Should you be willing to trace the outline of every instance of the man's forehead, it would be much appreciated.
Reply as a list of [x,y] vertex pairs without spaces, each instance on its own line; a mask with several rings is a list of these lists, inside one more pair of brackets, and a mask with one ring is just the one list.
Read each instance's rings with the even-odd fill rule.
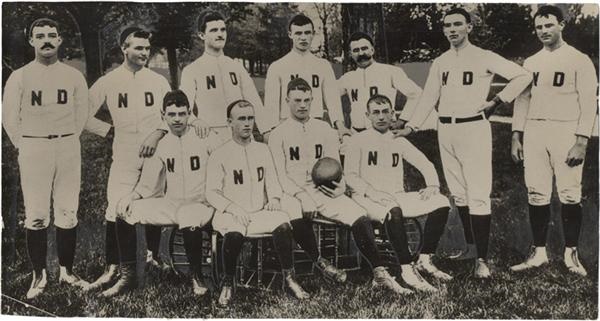
[[365,46],[371,46],[371,44],[367,39],[361,38],[362,39],[355,40],[350,43],[350,47],[353,48],[359,48]]
[[185,106],[178,106],[175,104],[169,104],[171,105],[167,105],[165,109],[166,112],[179,112],[182,110],[187,111],[187,107]]
[[129,40],[130,45],[131,47],[142,46],[150,46],[150,42],[149,39],[144,38],[140,38],[132,36],[131,37]]
[[550,15],[546,16],[537,16],[534,20],[535,24],[543,24],[551,22],[554,23],[558,24],[558,19],[553,15]]
[[382,111],[387,109],[391,109],[391,106],[386,102],[380,102],[382,103],[376,102],[371,102],[370,106],[369,106],[371,111],[376,111],[374,110]]
[[225,23],[224,20],[217,20],[213,21],[210,21],[206,23],[206,29],[218,28],[225,27]]
[[232,118],[236,118],[244,116],[252,116],[254,115],[254,111],[251,104],[238,104],[232,108],[231,113]]
[[444,17],[444,22],[446,23],[450,23],[460,21],[466,23],[466,16],[465,18],[462,14],[454,13],[456,14],[451,14]]
[[308,30],[312,31],[312,25],[309,23],[306,24],[301,26],[297,25],[291,25],[291,30],[292,32],[299,31],[304,31]]
[[58,33],[56,27],[55,27],[47,25],[45,26],[35,26],[32,31],[32,34],[41,34]]
[[305,98],[312,97],[312,93],[310,90],[292,89],[291,91],[290,89],[289,96],[292,98]]

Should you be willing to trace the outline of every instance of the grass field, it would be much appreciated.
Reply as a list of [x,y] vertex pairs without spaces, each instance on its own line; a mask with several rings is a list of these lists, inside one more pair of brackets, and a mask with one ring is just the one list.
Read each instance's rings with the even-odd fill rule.
[[[350,272],[349,282],[342,286],[324,282],[319,276],[301,278],[300,282],[314,297],[309,301],[299,302],[279,291],[267,292],[240,289],[235,303],[227,309],[216,307],[216,295],[198,299],[193,297],[188,280],[169,274],[147,273],[144,287],[124,296],[111,300],[99,299],[91,294],[83,294],[57,284],[58,272],[54,241],[49,241],[49,286],[47,292],[30,304],[59,316],[189,318],[485,318],[594,319],[598,317],[597,297],[598,249],[598,138],[590,140],[584,172],[584,218],[580,246],[581,257],[591,276],[584,278],[567,273],[561,261],[563,244],[561,223],[557,212],[558,204],[554,203],[548,243],[552,263],[541,270],[519,274],[509,274],[506,267],[521,260],[527,253],[531,238],[526,217],[526,193],[523,181],[523,170],[511,162],[509,153],[510,127],[504,124],[494,124],[494,167],[492,231],[490,249],[494,273],[493,279],[484,281],[472,279],[470,272],[472,260],[456,260],[442,259],[439,264],[456,276],[452,282],[438,285],[442,290],[434,295],[418,294],[400,298],[371,289],[369,271]],[[85,132],[82,138],[83,174],[80,201],[79,246],[77,250],[75,270],[86,279],[91,280],[100,275],[103,264],[103,214],[106,203],[106,184],[111,151],[109,143]],[[22,300],[30,282],[29,266],[25,250],[22,197],[15,188],[19,185],[15,151],[3,134],[2,195],[2,214],[8,228],[12,223],[17,227],[13,235],[9,228],[3,232],[2,275],[2,294]],[[438,252],[442,256],[464,247],[461,224],[454,212],[450,218]],[[435,163],[442,180],[436,132],[423,132],[410,139]],[[10,315],[44,315],[39,312],[3,297],[1,312]],[[422,186],[422,179],[415,176],[414,168],[406,171],[409,190]],[[16,213],[16,220],[10,221],[11,211]]]

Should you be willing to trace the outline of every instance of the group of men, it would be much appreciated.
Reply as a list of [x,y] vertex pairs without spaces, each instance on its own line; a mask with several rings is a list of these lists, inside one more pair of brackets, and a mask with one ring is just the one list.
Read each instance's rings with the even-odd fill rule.
[[[564,23],[561,10],[552,6],[541,6],[534,16],[535,30],[545,48],[525,61],[524,68],[468,42],[472,25],[469,13],[459,7],[445,13],[443,30],[451,48],[433,62],[423,91],[399,67],[374,62],[374,41],[365,33],[354,33],[349,40],[349,49],[357,68],[337,80],[329,63],[309,51],[315,31],[312,21],[302,14],[292,18],[288,28],[292,51],[268,67],[264,104],[244,67],[222,53],[227,39],[226,19],[216,11],[205,11],[198,19],[198,35],[204,43],[204,54],[182,70],[180,90],[171,90],[166,79],[146,67],[150,56],[151,34],[137,27],[124,29],[119,39],[124,58],[123,64],[99,79],[89,90],[80,72],[58,61],[57,51],[62,41],[57,23],[47,18],[36,20],[29,30],[29,42],[35,49],[35,60],[11,74],[4,91],[3,124],[13,145],[19,150],[20,175],[25,205],[27,248],[33,269],[33,279],[26,296],[30,300],[42,294],[46,286],[46,238],[52,200],[60,266],[60,281],[88,290],[103,289],[102,296],[113,297],[136,287],[136,224],[145,224],[149,263],[159,266],[160,225],[177,225],[182,231],[196,296],[207,292],[200,274],[201,229],[210,226],[224,237],[221,254],[225,271],[218,302],[227,306],[233,298],[236,263],[245,238],[270,234],[281,264],[284,285],[298,300],[310,297],[295,278],[292,250],[298,243],[326,278],[343,283],[347,276],[320,255],[312,225],[318,215],[348,227],[361,254],[373,269],[373,284],[402,295],[417,291],[437,291],[420,273],[448,282],[452,277],[431,262],[447,220],[450,203],[440,192],[440,183],[433,163],[404,137],[419,129],[437,104],[439,146],[445,178],[461,218],[467,243],[476,245],[475,277],[490,278],[487,256],[491,214],[492,134],[488,119],[498,104],[515,100],[512,152],[515,161],[524,160],[534,251],[526,261],[510,268],[515,272],[548,263],[545,247],[553,175],[561,201],[566,244],[565,263],[571,272],[586,275],[575,250],[581,224],[581,176],[586,147],[596,115],[596,72],[589,58],[564,42],[561,34]],[[83,129],[102,136],[114,136],[112,161],[107,187],[105,272],[90,285],[73,272],[81,162],[79,136]],[[397,257],[403,286],[389,273],[377,249],[371,221],[382,222]],[[342,154],[345,175],[331,187],[314,185],[310,174],[315,163],[326,156],[339,161]],[[411,260],[404,223],[405,217],[427,215],[423,248],[415,263]],[[426,187],[418,191],[404,191],[403,160],[415,166],[425,178]],[[507,86],[492,99],[486,100],[494,73],[508,79]],[[351,126],[345,127],[340,95],[347,95],[351,103]],[[397,90],[409,98],[401,114],[396,118],[394,104]],[[94,118],[97,110],[105,103],[111,115],[112,125]],[[252,137],[255,125],[267,144],[258,142]],[[327,111],[331,125],[322,119]]]

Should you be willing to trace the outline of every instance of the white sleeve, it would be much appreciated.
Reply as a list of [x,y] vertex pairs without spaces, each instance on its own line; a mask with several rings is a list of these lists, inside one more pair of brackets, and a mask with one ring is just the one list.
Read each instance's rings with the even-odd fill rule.
[[280,130],[274,130],[269,138],[268,145],[272,155],[276,171],[279,178],[279,182],[284,192],[292,196],[302,191],[303,189],[287,176],[285,155],[283,149],[283,141],[282,136]]
[[2,112],[2,123],[13,145],[18,149],[21,137],[21,120],[20,116],[22,93],[22,68],[13,72],[9,77],[6,83],[4,90]]
[[323,93],[323,97],[328,111],[330,120],[332,125],[341,120],[343,125],[343,116],[341,102],[337,81],[333,70],[329,62],[324,62],[324,82],[322,86]]
[[79,135],[83,130],[85,126],[89,119],[90,112],[89,97],[89,92],[86,80],[83,76],[79,71],[74,71],[74,77],[76,77],[76,82],[74,94],[75,113],[76,125],[76,134]]
[[206,187],[206,198],[209,203],[212,206],[220,212],[224,212],[225,210],[232,202],[223,195],[225,170],[219,158],[220,153],[213,153],[208,160],[207,172]]
[[348,148],[345,157],[344,166],[344,170],[347,184],[359,195],[361,196],[365,195],[366,192],[370,186],[367,182],[360,177],[361,149],[358,142],[358,138],[352,137],[348,144]]
[[394,88],[399,91],[406,96],[407,100],[402,112],[399,119],[408,120],[409,116],[413,114],[421,96],[422,90],[415,82],[410,79],[402,69],[398,67],[394,67],[394,71],[392,75],[392,83]]
[[85,125],[84,129],[89,131],[95,134],[100,136],[105,137],[111,127],[110,124],[100,120],[95,117],[98,110],[106,101],[106,95],[104,87],[104,78],[99,78],[96,82],[89,90],[89,116],[86,124]]
[[440,97],[441,85],[439,81],[439,61],[437,58],[430,67],[429,74],[421,97],[417,105],[414,109],[414,113],[411,115],[402,113],[403,119],[409,119],[408,125],[416,129],[423,125],[423,124],[436,105]]
[[427,186],[440,186],[439,179],[435,168],[432,162],[418,149],[411,143],[403,138],[399,139],[397,143],[401,145],[402,155],[403,159],[415,167],[423,176],[425,180]]
[[164,186],[165,175],[164,164],[158,155],[160,152],[157,150],[153,156],[144,160],[141,173],[140,178],[134,190],[143,198],[148,198],[161,192]]
[[598,106],[597,103],[597,77],[596,70],[590,58],[582,54],[582,58],[579,61],[576,72],[576,87],[579,97],[580,115],[576,132],[577,135],[587,137],[591,136],[596,116]]
[[264,100],[265,114],[265,118],[263,127],[268,128],[273,128],[278,124],[279,120],[280,112],[280,108],[284,108],[280,106],[281,98],[281,86],[282,86],[276,63],[275,63],[268,67],[265,83]]
[[504,102],[510,102],[516,98],[532,81],[532,74],[517,64],[508,60],[493,52],[487,50],[487,60],[488,64],[487,66],[488,70],[503,77],[509,81],[509,82],[502,91],[496,95]]

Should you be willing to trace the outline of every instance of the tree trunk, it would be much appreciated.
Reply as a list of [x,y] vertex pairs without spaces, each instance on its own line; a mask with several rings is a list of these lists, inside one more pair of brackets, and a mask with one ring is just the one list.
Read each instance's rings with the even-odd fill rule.
[[101,66],[100,43],[99,35],[98,31],[92,24],[80,21],[76,21],[80,25],[81,39],[85,54],[86,70],[86,78],[89,85],[93,84],[103,73]]
[[324,44],[324,48],[325,58],[328,59],[329,59],[330,55],[329,54],[329,44],[328,29],[326,26],[326,22],[327,18],[326,18],[324,19],[323,20],[323,32]]
[[178,77],[178,68],[176,48],[174,44],[169,44],[167,48],[167,56],[168,60],[169,72],[171,80],[170,82],[171,84],[171,88],[174,89],[179,88]]

